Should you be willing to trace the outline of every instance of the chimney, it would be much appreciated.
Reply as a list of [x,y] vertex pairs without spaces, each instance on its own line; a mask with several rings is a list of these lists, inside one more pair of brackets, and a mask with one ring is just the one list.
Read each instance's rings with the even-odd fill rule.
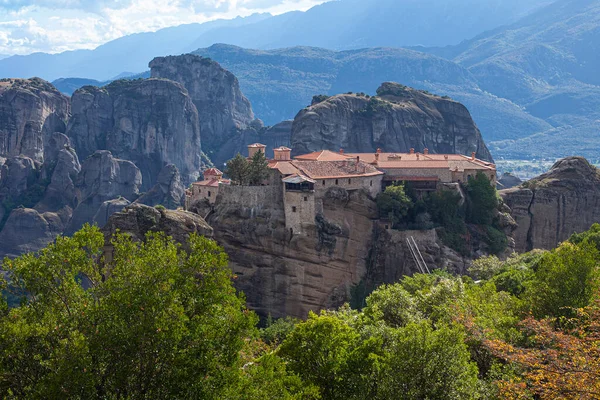
[[290,149],[286,147],[282,146],[274,149],[274,158],[275,160],[286,161],[290,161],[291,159],[291,149]]
[[419,160],[420,158],[420,154],[418,153],[416,153],[416,159]]
[[248,145],[248,152],[249,156],[247,157],[251,158],[258,152],[260,151],[264,153],[265,153],[265,150],[266,146],[262,144],[258,143],[253,143],[255,144]]
[[471,154],[471,160],[475,160],[475,156],[476,154],[477,153],[473,152]]
[[429,153],[429,152],[428,148],[425,148],[424,151],[424,155],[428,155]]
[[339,152],[339,153],[343,155],[344,153],[344,149],[340,149]]
[[380,148],[377,149],[377,154],[381,154],[382,153],[382,149]]
[[448,155],[444,155],[444,159],[447,160],[448,160],[449,156],[448,158]]
[[378,152],[376,153],[375,154],[375,162],[377,163],[379,160],[380,153]]
[[359,167],[360,160],[360,156],[357,156],[356,159],[356,171],[358,171]]
[[410,149],[410,154],[414,154],[415,153],[415,149],[413,148]]

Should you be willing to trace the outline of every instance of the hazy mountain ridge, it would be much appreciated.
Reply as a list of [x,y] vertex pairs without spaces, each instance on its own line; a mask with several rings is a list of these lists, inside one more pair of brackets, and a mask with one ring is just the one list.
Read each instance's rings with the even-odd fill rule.
[[440,95],[447,95],[465,104],[471,111],[476,122],[487,140],[506,137],[507,123],[519,138],[552,128],[549,124],[526,113],[519,107],[506,100],[498,98],[481,90],[474,76],[466,69],[452,62],[435,56],[406,49],[388,48],[377,48],[337,52],[320,48],[300,47],[272,50],[253,50],[225,45],[215,45],[205,49],[199,49],[195,53],[216,60],[238,77],[243,92],[252,102],[256,115],[268,124],[291,118],[301,109],[309,105],[313,95],[320,94],[332,95],[349,92],[363,92],[373,95],[382,81],[394,81],[419,89],[424,89]]
[[47,80],[53,80],[63,77],[85,77],[102,81],[109,79],[125,71],[141,72],[145,70],[147,62],[156,56],[175,55],[188,52],[217,43],[226,43],[252,48],[269,49],[302,45],[306,45],[338,49],[351,49],[380,46],[398,47],[416,45],[439,46],[456,44],[489,29],[512,22],[550,0],[533,0],[526,4],[517,0],[490,0],[485,6],[476,0],[457,0],[450,8],[445,0],[411,0],[400,2],[393,0],[343,0],[330,2],[314,7],[306,12],[291,12],[275,16],[268,14],[257,14],[244,18],[211,21],[203,24],[190,24],[126,36],[107,43],[93,50],[82,50],[53,54],[38,53],[26,56],[14,56],[0,61],[0,77],[25,77],[38,76]]

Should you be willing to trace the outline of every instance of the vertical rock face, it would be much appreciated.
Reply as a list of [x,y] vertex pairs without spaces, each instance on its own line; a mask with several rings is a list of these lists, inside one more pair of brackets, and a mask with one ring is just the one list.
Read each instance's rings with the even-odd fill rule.
[[183,205],[185,193],[185,189],[181,182],[179,171],[178,171],[176,165],[170,164],[165,166],[158,176],[156,185],[152,189],[141,196],[135,201],[138,203],[150,206],[162,205],[167,208],[174,209]]
[[93,221],[94,217],[106,201],[122,197],[130,201],[135,200],[139,194],[139,189],[141,185],[141,174],[136,165],[129,161],[117,159],[108,151],[98,151],[85,160],[75,183],[78,203],[65,233],[71,234],[80,228],[84,223]]
[[43,162],[45,138],[55,132],[64,132],[69,113],[69,99],[60,93],[50,83],[38,78],[30,79],[0,79],[0,156],[16,156],[23,155],[39,162]]
[[220,190],[214,212],[208,217],[207,222],[214,228],[215,238],[225,249],[230,259],[230,266],[237,277],[236,286],[245,293],[249,306],[262,315],[306,317],[309,311],[338,306],[349,300],[352,286],[358,283],[366,273],[372,234],[373,220],[377,215],[375,202],[364,191],[349,193],[342,189],[346,196],[327,195],[322,201],[323,208],[312,230],[305,235],[294,235],[286,228],[283,201],[283,190],[281,186],[262,187],[231,187]]
[[525,183],[518,187],[501,191],[501,196],[512,211],[512,215],[519,226],[513,233],[516,245],[516,250],[520,252],[536,249],[551,249],[561,242],[568,239],[572,233],[588,230],[592,224],[600,221],[600,173],[582,157],[570,157],[559,161],[546,173]]
[[79,156],[84,159],[97,150],[108,150],[117,158],[133,161],[142,172],[143,178],[142,187],[145,191],[154,185],[162,168],[168,164],[175,164],[181,173],[183,182],[187,184],[196,179],[201,168],[201,147],[200,130],[197,111],[185,88],[178,83],[162,79],[147,79],[149,80],[117,81],[103,88],[87,86],[75,92],[72,99],[73,105],[73,116],[69,123],[67,131]]
[[479,131],[467,109],[460,103],[416,90],[394,83],[385,83],[377,90],[378,96],[369,98],[363,95],[349,94],[330,97],[299,112],[294,121],[291,136],[291,144],[295,155],[325,149],[336,151],[342,148],[350,152],[375,152],[379,147],[387,152],[407,152],[413,147],[417,152],[427,148],[433,153],[453,153],[469,155],[474,151],[478,158],[492,162],[492,157],[485,144]]
[[151,74],[152,78],[165,78],[181,83],[188,91],[198,111],[205,150],[209,154],[219,150],[220,146],[239,131],[244,129],[255,119],[250,102],[241,92],[237,78],[230,72],[221,67],[217,62],[191,54],[178,56],[160,57],[150,62]]

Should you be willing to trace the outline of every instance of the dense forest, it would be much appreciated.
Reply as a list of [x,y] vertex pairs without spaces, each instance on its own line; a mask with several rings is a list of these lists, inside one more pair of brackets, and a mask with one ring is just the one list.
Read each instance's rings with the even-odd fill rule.
[[600,224],[575,236],[552,251],[539,251],[513,256],[504,261],[492,256],[475,261],[468,276],[456,277],[443,271],[406,277],[396,284],[379,287],[368,297],[364,309],[346,307],[309,315],[305,321],[287,319],[261,321],[245,305],[244,297],[231,284],[236,278],[227,267],[227,256],[214,241],[195,235],[182,247],[161,233],[150,234],[143,244],[117,233],[108,247],[100,230],[89,225],[70,237],[61,237],[37,254],[29,254],[5,262],[4,299],[0,308],[0,395],[4,398],[25,399],[467,399],[591,399],[600,397],[600,303],[599,298]]

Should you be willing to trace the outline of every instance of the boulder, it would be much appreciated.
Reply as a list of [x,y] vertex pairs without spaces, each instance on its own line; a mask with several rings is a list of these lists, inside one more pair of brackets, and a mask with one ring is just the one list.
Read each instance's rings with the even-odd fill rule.
[[177,242],[186,245],[190,235],[194,233],[208,237],[213,237],[213,229],[200,216],[186,211],[159,209],[140,204],[132,204],[123,209],[123,210],[112,215],[102,230],[105,235],[106,241],[108,244],[110,239],[117,231],[131,236],[136,240],[140,241],[144,240],[148,232],[162,232],[171,237]]

